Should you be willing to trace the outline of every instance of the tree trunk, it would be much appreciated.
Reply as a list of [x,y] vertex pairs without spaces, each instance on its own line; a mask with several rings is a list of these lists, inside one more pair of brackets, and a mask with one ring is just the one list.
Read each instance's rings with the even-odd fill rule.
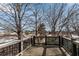
[[[23,50],[23,44],[22,35],[21,31],[18,31],[18,40],[22,40],[21,41],[19,44],[19,52],[22,52]],[[21,54],[22,56],[22,53]]]
[[[18,40],[21,40],[21,36],[20,31],[17,32],[18,38]],[[19,52],[21,52],[21,41],[19,44]]]

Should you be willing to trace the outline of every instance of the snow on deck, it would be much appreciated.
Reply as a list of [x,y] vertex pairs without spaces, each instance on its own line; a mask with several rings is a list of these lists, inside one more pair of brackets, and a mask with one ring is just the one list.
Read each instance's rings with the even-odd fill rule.
[[[79,44],[79,36],[77,35],[72,35],[74,34],[71,35],[74,40],[75,40],[74,43]],[[64,36],[64,38],[69,39],[67,40],[71,40],[71,38],[67,37]]]

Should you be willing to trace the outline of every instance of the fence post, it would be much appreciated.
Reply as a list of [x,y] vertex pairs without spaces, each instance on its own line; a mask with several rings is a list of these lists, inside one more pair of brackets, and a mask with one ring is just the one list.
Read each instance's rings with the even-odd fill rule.
[[72,56],[77,56],[77,52],[76,45],[74,42],[74,39],[71,39],[72,45]]

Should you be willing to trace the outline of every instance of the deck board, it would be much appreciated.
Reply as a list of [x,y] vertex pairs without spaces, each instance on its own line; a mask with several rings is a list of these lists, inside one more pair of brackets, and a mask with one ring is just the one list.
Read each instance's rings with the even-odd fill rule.
[[63,56],[63,54],[59,48],[57,47],[32,47],[34,46],[30,47],[27,51],[26,49],[23,53],[23,56]]

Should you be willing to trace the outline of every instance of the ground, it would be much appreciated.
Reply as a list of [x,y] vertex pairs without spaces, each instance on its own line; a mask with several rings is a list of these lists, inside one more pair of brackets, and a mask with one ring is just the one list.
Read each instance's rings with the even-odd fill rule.
[[63,56],[63,54],[59,48],[55,46],[51,47],[32,47],[34,46],[30,47],[27,51],[26,49],[23,53],[23,56]]

